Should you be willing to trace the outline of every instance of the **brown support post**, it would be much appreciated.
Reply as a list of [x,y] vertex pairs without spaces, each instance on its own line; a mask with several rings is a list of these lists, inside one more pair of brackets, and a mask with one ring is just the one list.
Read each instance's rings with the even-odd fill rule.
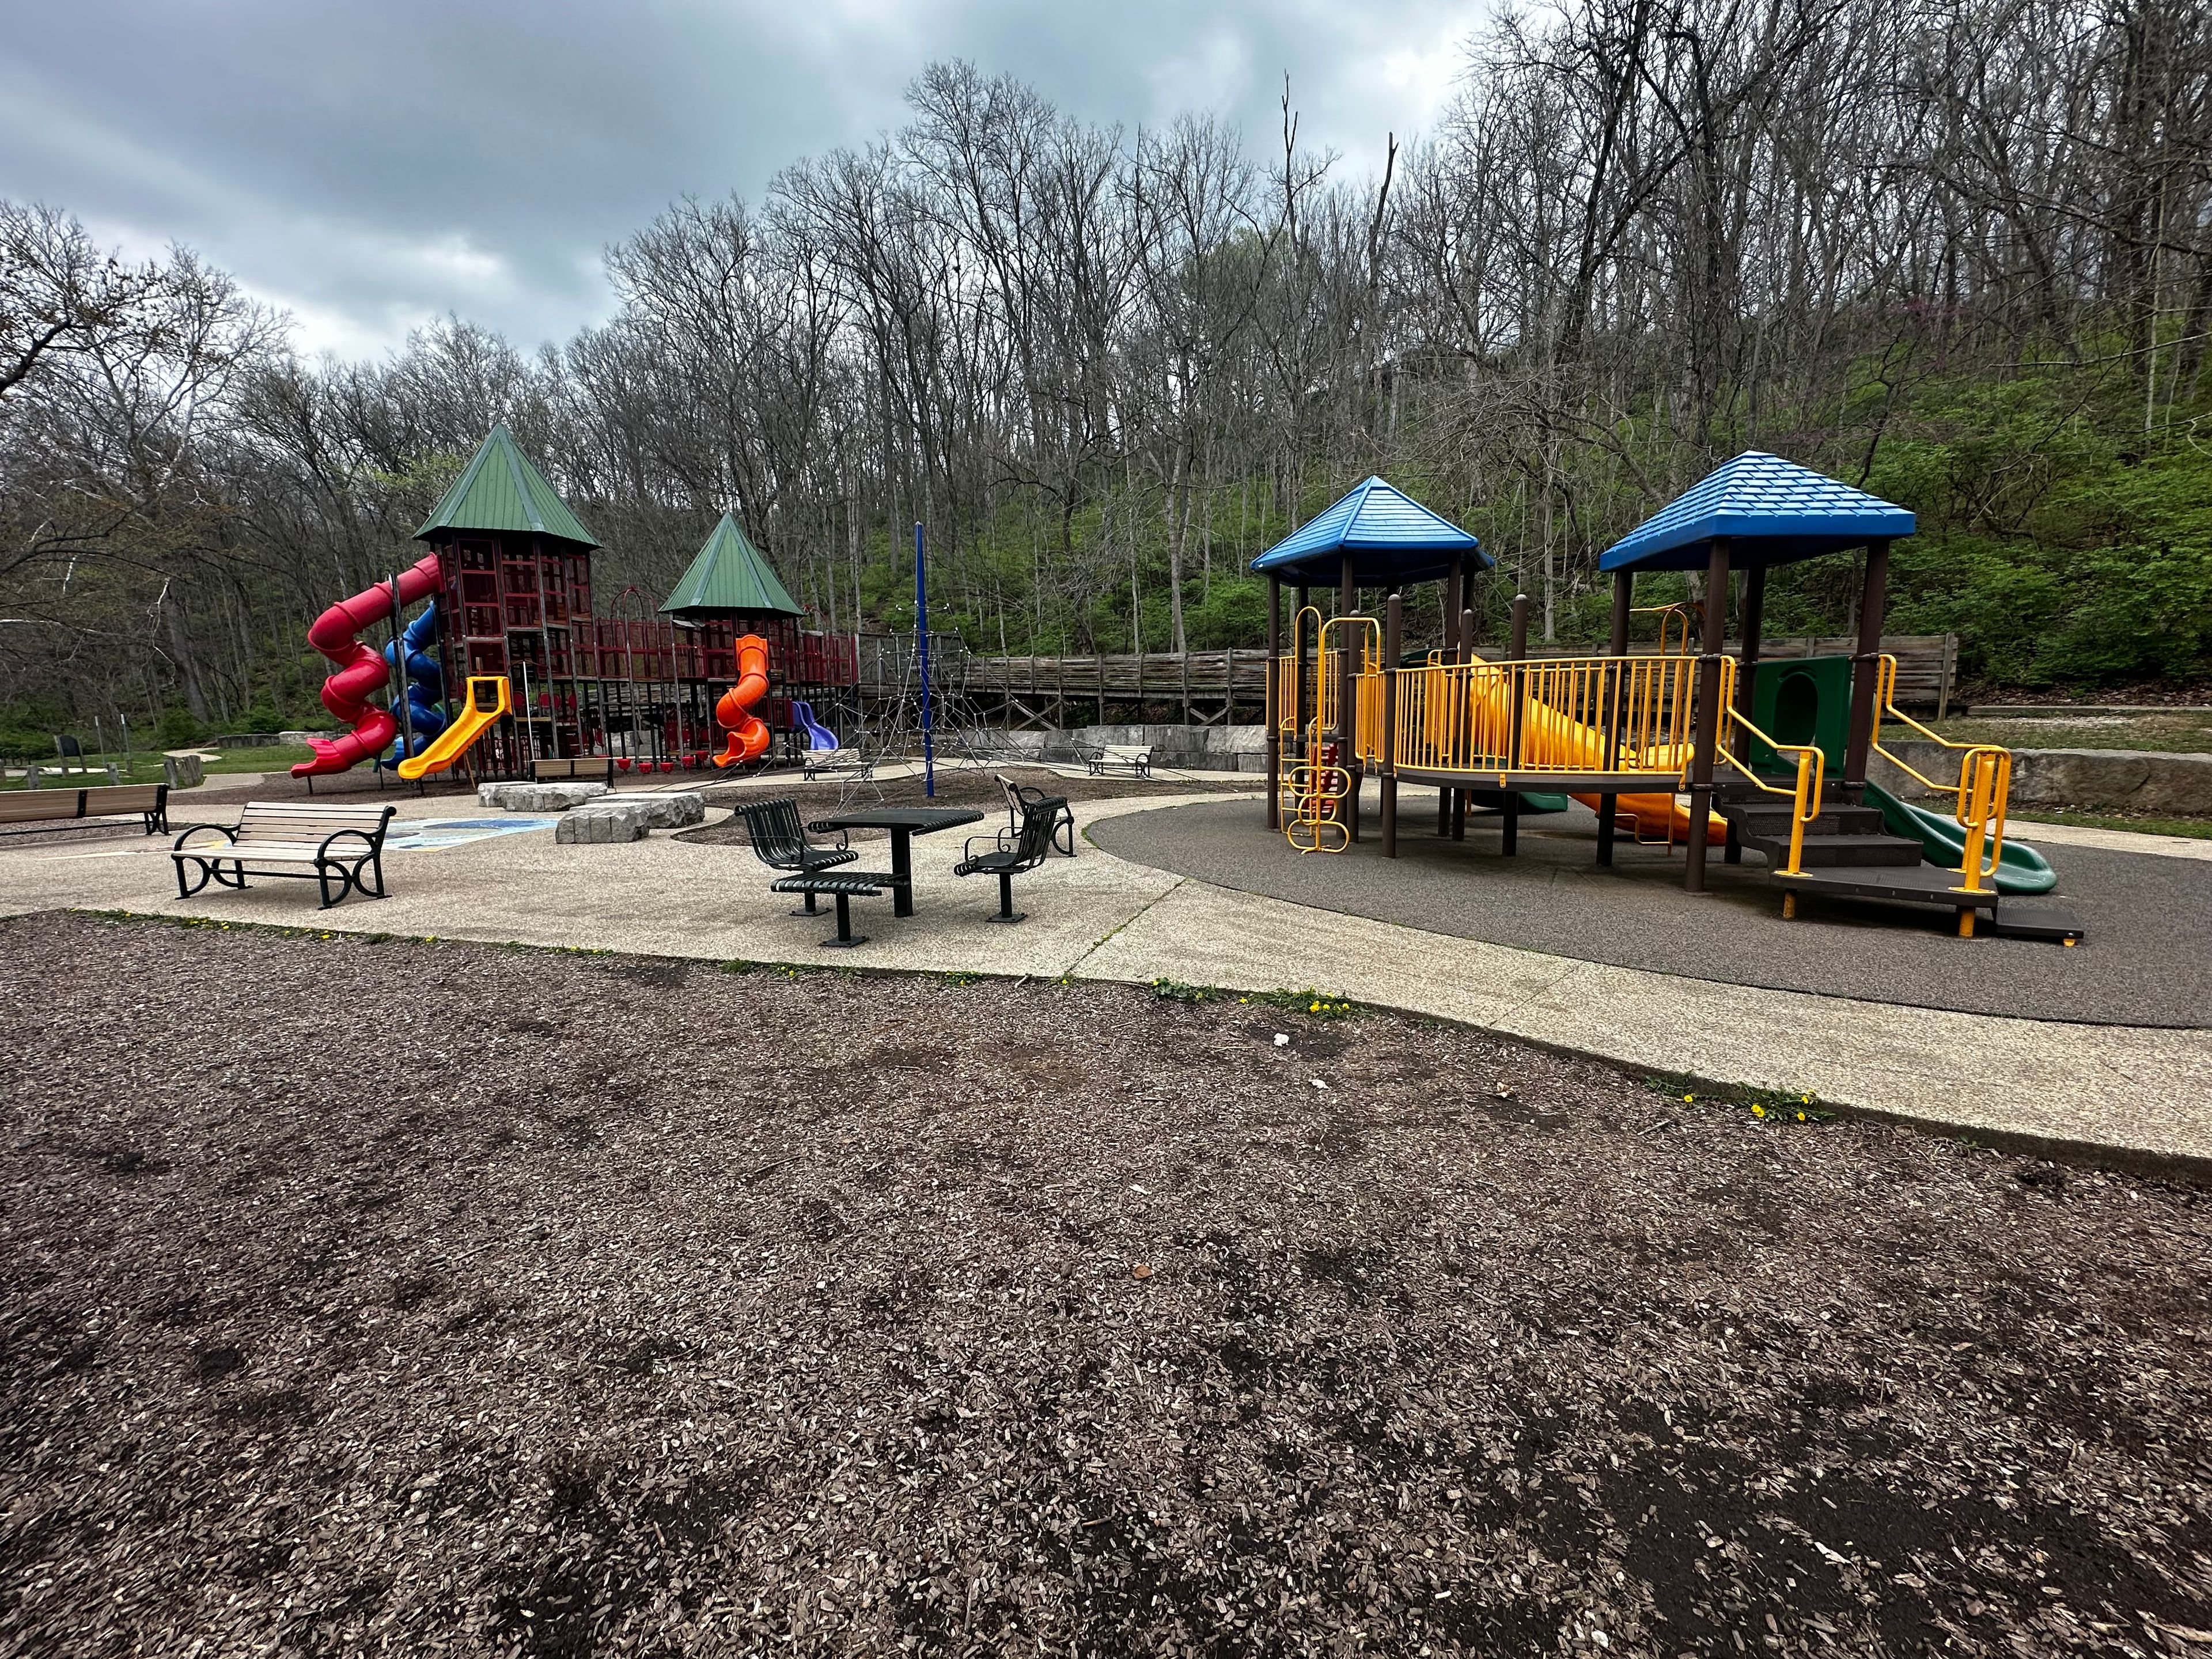
[[[1263,714],[1267,771],[1267,826],[1272,830],[1280,829],[1281,759],[1279,720],[1277,704],[1279,692],[1277,667],[1282,647],[1281,623],[1282,584],[1279,577],[1269,576],[1266,672],[1263,691]],[[1233,660],[1231,667],[1231,696],[1233,700]]]
[[1382,707],[1382,749],[1379,788],[1383,856],[1396,858],[1397,781],[1395,772],[1397,670],[1402,639],[1402,596],[1395,591],[1387,597],[1384,619]]
[[[1746,571],[1741,615],[1741,645],[1734,710],[1746,720],[1752,718],[1754,703],[1754,687],[1760,652],[1767,571],[1763,565]],[[1739,729],[1735,753],[1738,760],[1748,765],[1751,739],[1749,732]]]
[[[1293,738],[1297,758],[1311,759],[1305,747],[1309,714],[1306,701],[1306,670],[1304,637],[1301,632],[1304,613],[1310,606],[1310,587],[1302,580],[1296,589],[1291,634],[1297,642],[1297,670],[1294,680]],[[1318,654],[1316,648],[1316,694],[1317,697]]]
[[[1458,641],[1454,655],[1455,661],[1464,664],[1471,660],[1474,622],[1474,612],[1470,607],[1462,610],[1459,618]],[[1464,841],[1468,792],[1463,787],[1455,787],[1450,790],[1451,802],[1452,837],[1455,841]]]
[[[1448,562],[1440,595],[1440,626],[1439,642],[1443,663],[1455,663],[1458,621],[1465,584],[1465,554],[1455,554]],[[1437,832],[1440,837],[1449,834],[1454,791],[1449,786],[1437,786]]]
[[[1525,659],[1530,600],[1527,593],[1518,593],[1512,601],[1510,658],[1514,665],[1508,678],[1512,703],[1509,726],[1509,763],[1517,770],[1522,759],[1520,746],[1524,723],[1525,677],[1521,665]],[[1517,790],[1508,788],[1504,792],[1502,804],[1502,852],[1508,856],[1516,855],[1520,795]]]
[[[1617,658],[1626,656],[1632,604],[1633,571],[1625,569],[1615,573],[1607,654]],[[1625,671],[1614,669],[1605,715],[1607,740],[1606,763],[1608,771],[1618,765],[1619,704],[1625,695]],[[1613,865],[1618,793],[1606,793],[1600,797],[1597,864],[1607,866]]]
[[[1741,645],[1734,709],[1744,720],[1751,719],[1760,647],[1767,570],[1763,564],[1745,572],[1741,615]],[[1743,851],[1735,823],[1730,819],[1723,856],[1729,865],[1741,864]],[[1749,766],[1752,738],[1748,731],[1738,726],[1732,751],[1740,765]]]
[[[1346,803],[1347,831],[1352,842],[1359,841],[1360,797],[1364,778],[1355,750],[1358,717],[1356,676],[1358,653],[1355,631],[1346,629],[1340,647],[1339,721],[1340,761],[1347,772],[1349,786]],[[1337,616],[1347,617],[1356,613],[1358,602],[1352,552],[1341,554],[1341,574]]]
[[1868,544],[1858,629],[1857,650],[1854,659],[1850,724],[1844,768],[1844,782],[1847,787],[1863,785],[1866,781],[1875,714],[1875,682],[1878,672],[1889,551],[1888,541],[1875,541]]
[[1706,584],[1702,653],[1698,660],[1694,745],[1692,770],[1685,888],[1690,893],[1705,892],[1708,830],[1718,727],[1718,702],[1729,571],[1729,538],[1717,536],[1711,543]]

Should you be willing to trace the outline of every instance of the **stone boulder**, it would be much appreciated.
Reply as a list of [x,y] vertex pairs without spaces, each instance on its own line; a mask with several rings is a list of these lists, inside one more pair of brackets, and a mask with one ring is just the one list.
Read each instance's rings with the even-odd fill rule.
[[648,812],[642,802],[616,798],[590,804],[564,815],[556,827],[556,844],[593,844],[632,842],[644,838],[651,827]]
[[633,803],[647,810],[646,823],[652,829],[677,830],[703,823],[705,817],[704,797],[699,792],[678,792],[625,798],[625,805]]
[[704,822],[704,799],[695,791],[665,794],[611,795],[586,803],[564,816],[556,827],[556,842],[581,845],[641,840],[652,829],[680,829]]
[[605,783],[570,781],[550,783],[507,782],[482,784],[477,792],[480,806],[518,812],[563,812],[611,793]]

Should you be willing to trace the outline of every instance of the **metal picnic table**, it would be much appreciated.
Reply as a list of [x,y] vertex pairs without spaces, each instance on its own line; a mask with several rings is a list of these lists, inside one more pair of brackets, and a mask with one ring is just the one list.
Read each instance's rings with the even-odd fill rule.
[[908,917],[915,915],[911,872],[911,837],[981,821],[986,815],[981,809],[884,806],[854,810],[815,820],[809,826],[817,832],[870,829],[887,830],[892,837],[892,872],[897,879],[893,891],[895,916]]

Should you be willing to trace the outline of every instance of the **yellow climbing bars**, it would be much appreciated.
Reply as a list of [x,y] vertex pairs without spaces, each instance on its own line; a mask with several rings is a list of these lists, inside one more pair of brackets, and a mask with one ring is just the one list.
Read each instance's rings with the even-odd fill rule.
[[1344,810],[1350,793],[1351,777],[1348,769],[1340,765],[1298,760],[1288,770],[1291,808],[1285,821],[1285,834],[1291,845],[1301,852],[1340,853],[1350,844],[1350,831]]

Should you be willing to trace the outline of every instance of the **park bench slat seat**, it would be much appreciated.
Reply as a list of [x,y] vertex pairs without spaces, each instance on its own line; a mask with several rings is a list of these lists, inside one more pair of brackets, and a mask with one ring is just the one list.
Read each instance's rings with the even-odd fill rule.
[[878,896],[884,890],[896,884],[896,878],[885,873],[818,871],[780,878],[770,884],[772,893],[804,893],[807,897],[808,909],[793,914],[816,914],[813,901],[817,894],[827,894],[835,898],[837,925],[836,937],[823,942],[825,948],[849,948],[866,942],[867,936],[852,933],[849,907],[851,898]]
[[115,828],[118,819],[135,816],[143,819],[146,835],[167,830],[167,803],[169,785],[163,783],[12,791],[0,793],[0,824],[25,825],[3,833],[23,834],[70,828]]
[[1000,884],[1000,912],[987,920],[999,923],[1019,923],[1026,915],[1012,909],[1012,876],[1038,867],[1052,852],[1054,827],[1067,804],[1063,797],[1045,796],[1023,802],[1020,824],[1014,833],[999,832],[982,852],[975,850],[984,837],[971,837],[963,847],[963,855],[954,869],[955,876],[997,875]]
[[1124,769],[1137,776],[1151,776],[1153,750],[1151,745],[1125,745],[1106,744],[1091,751],[1085,757],[1089,772],[1095,775],[1102,775],[1109,770]]
[[[342,901],[350,890],[373,897],[386,896],[380,862],[387,828],[397,809],[389,805],[349,805],[324,802],[295,803],[248,802],[236,826],[201,824],[186,827],[173,846],[180,898],[191,898],[210,882],[243,891],[247,873],[317,880],[325,909]],[[364,871],[374,874],[374,888],[364,880]]]
[[840,747],[832,750],[808,750],[803,765],[802,777],[811,780],[818,776],[848,773],[863,776],[872,770],[872,763],[856,749]]
[[[856,861],[860,855],[847,845],[842,831],[835,846],[811,842],[800,818],[795,797],[777,797],[766,800],[739,805],[735,816],[744,819],[755,854],[771,868],[810,876]],[[793,915],[819,915],[815,900],[817,893],[835,893],[836,888],[787,884],[772,882],[771,891],[805,893],[805,907]],[[897,885],[898,878],[887,873],[865,878],[883,885]]]

